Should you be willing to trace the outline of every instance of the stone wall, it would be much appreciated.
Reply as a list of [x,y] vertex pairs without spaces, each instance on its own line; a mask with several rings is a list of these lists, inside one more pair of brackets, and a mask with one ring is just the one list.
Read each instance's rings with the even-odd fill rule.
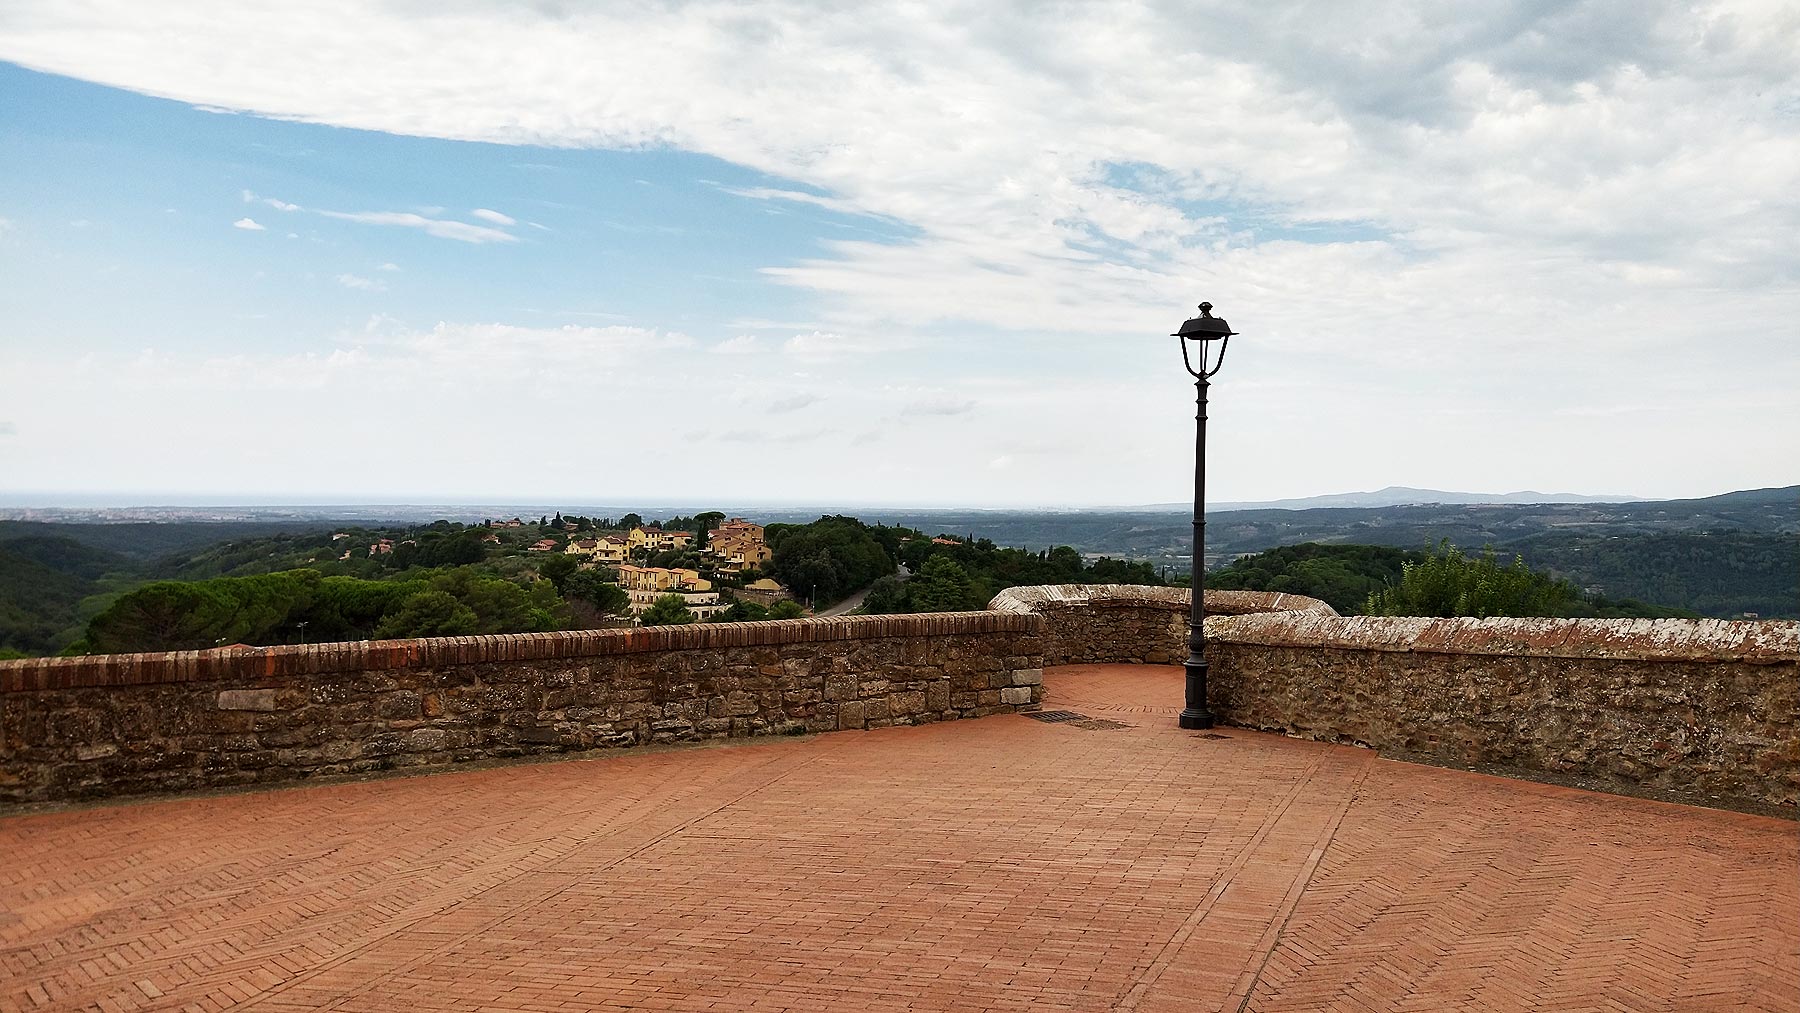
[[[1178,664],[1186,660],[1190,592],[1183,588],[1118,585],[1060,585],[1014,588],[1003,591],[990,602],[989,609],[1009,614],[1035,614],[1044,616],[1043,651],[1046,665],[1098,663]],[[1207,616],[1300,610],[1336,614],[1328,604],[1309,597],[1266,592],[1208,590],[1204,592]]]
[[543,634],[451,638],[0,662],[0,802],[46,801],[270,782],[523,755],[737,736],[863,729],[979,716],[1028,708],[1041,701],[1042,659],[1032,615],[984,613],[857,617]]
[[[1209,706],[1223,723],[1471,765],[1532,770],[1575,778],[1790,806],[1800,797],[1800,624],[1783,621],[1409,618],[1341,617],[1323,603],[1295,596],[1207,591]],[[1162,588],[1066,586],[1010,589],[989,607],[1012,614],[1041,614],[1045,663],[1180,663],[1186,655],[1187,592]]]
[[1684,793],[1791,806],[1800,798],[1800,626],[1790,622],[1730,622],[1718,620],[1452,619],[1345,617],[1290,613],[1209,620],[1210,707],[1227,724],[1432,757],[1467,765],[1525,769]]

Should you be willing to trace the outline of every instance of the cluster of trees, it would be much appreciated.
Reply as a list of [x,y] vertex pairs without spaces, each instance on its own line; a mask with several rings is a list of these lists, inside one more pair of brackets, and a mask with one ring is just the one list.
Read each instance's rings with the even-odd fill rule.
[[346,576],[324,576],[315,570],[301,569],[254,576],[154,582],[123,595],[89,621],[85,640],[76,650],[105,653],[204,649],[235,642],[260,644],[548,631],[566,628],[570,610],[549,581],[524,585],[463,566],[405,580],[368,580]]
[[1262,591],[1304,595],[1325,601],[1341,614],[1358,614],[1372,596],[1400,582],[1405,564],[1424,560],[1424,553],[1383,546],[1308,543],[1281,547],[1239,559],[1206,575],[1205,584],[1208,588]]
[[1531,565],[1573,575],[1582,583],[1661,603],[1671,603],[1704,615],[1733,618],[1750,611],[1764,617],[1793,616],[1800,607],[1800,539],[1790,532],[1711,531],[1699,532],[1644,533],[1626,537],[1611,537],[1583,532],[1555,532],[1526,541],[1519,547]]
[[1160,585],[1164,582],[1149,563],[1102,558],[1089,563],[1072,547],[1060,546],[1035,553],[1025,549],[997,547],[990,539],[963,539],[944,545],[917,532],[902,531],[905,540],[899,544],[899,555],[911,573],[910,578],[887,577],[876,582],[863,606],[871,614],[980,610],[1001,590],[1014,586],[1074,583],[1116,583]]
[[896,571],[896,561],[893,549],[899,542],[898,528],[873,528],[850,516],[830,515],[805,525],[776,524],[765,527],[765,541],[773,556],[763,571],[798,595],[808,595],[818,604],[836,602]]
[[1446,540],[1421,552],[1383,546],[1303,543],[1245,557],[1206,575],[1207,588],[1269,591],[1304,595],[1324,600],[1342,614],[1433,616],[1508,616],[1634,618],[1693,617],[1691,612],[1646,604],[1634,599],[1616,599],[1587,594],[1565,579],[1530,568],[1522,557],[1503,564],[1492,547],[1471,558]]
[[1469,616],[1647,618],[1679,617],[1698,618],[1694,613],[1650,605],[1631,599],[1615,601],[1585,594],[1566,580],[1531,569],[1520,555],[1507,564],[1501,563],[1492,547],[1472,558],[1445,540],[1421,558],[1403,563],[1399,582],[1369,595],[1363,608],[1367,614],[1393,616]]

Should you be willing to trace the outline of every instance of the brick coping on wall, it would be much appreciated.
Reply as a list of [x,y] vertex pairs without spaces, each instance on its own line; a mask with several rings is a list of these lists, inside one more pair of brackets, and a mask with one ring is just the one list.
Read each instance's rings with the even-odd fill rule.
[[74,688],[254,679],[327,672],[389,670],[512,661],[527,661],[802,643],[992,633],[1034,633],[1042,621],[1030,613],[975,612],[836,617],[685,625],[647,628],[372,641],[0,661],[0,693]]
[[[1013,614],[1038,614],[1049,608],[1071,608],[1086,607],[1109,608],[1149,607],[1185,611],[1191,604],[1191,593],[1187,588],[1108,584],[1072,584],[1012,588],[1001,591],[989,604],[989,610]],[[1333,616],[1338,615],[1329,604],[1311,597],[1273,592],[1206,589],[1204,593],[1204,606],[1209,617],[1274,612],[1310,612]]]
[[1742,662],[1753,664],[1791,663],[1800,660],[1800,623],[1780,620],[1746,621],[1675,619],[1629,619],[1344,617],[1292,612],[1279,614],[1231,616],[1208,622],[1208,636],[1224,642],[1260,646],[1634,661]]
[[[1790,620],[1477,618],[1339,616],[1327,603],[1309,597],[1269,592],[1206,590],[1207,638],[1220,642],[1262,646],[1506,656],[1529,656],[1629,661],[1650,660],[1776,664],[1800,661],[1800,624]],[[1181,588],[1116,585],[1057,585],[1003,590],[988,606],[994,611],[1016,614],[1039,614],[1065,608],[1164,608],[1174,612],[1189,608],[1189,591]]]

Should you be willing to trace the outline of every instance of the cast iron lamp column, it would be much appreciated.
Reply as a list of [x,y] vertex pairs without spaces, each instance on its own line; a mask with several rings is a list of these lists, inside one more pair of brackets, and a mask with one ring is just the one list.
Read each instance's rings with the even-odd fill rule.
[[[1199,305],[1200,316],[1186,320],[1174,335],[1180,338],[1184,364],[1196,383],[1196,439],[1191,596],[1188,645],[1191,652],[1185,663],[1186,701],[1179,718],[1179,727],[1186,729],[1205,729],[1213,726],[1213,717],[1207,706],[1207,663],[1204,656],[1204,524],[1205,440],[1209,381],[1222,365],[1229,337],[1235,334],[1224,319],[1211,317],[1211,303],[1204,302]],[[1199,368],[1195,367],[1189,349],[1189,341],[1196,342],[1199,355]],[[1216,356],[1212,355],[1214,342],[1218,343]]]

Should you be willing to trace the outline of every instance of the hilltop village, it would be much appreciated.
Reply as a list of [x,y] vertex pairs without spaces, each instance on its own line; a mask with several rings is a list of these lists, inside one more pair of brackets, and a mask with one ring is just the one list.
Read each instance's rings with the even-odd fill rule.
[[[620,521],[557,514],[532,523],[519,518],[483,521],[480,544],[539,557],[538,572],[563,590],[574,574],[585,574],[622,592],[619,596],[605,596],[617,607],[616,614],[636,625],[662,601],[662,609],[678,613],[677,605],[697,621],[710,621],[727,612],[734,601],[744,601],[766,609],[793,600],[789,590],[761,573],[772,557],[763,525],[736,517],[725,519],[717,513],[679,519],[692,522],[691,529],[674,529],[630,515]],[[368,544],[369,557],[389,556],[419,542],[383,538]],[[803,615],[797,604],[782,611]],[[721,588],[729,588],[731,600],[722,599]]]

